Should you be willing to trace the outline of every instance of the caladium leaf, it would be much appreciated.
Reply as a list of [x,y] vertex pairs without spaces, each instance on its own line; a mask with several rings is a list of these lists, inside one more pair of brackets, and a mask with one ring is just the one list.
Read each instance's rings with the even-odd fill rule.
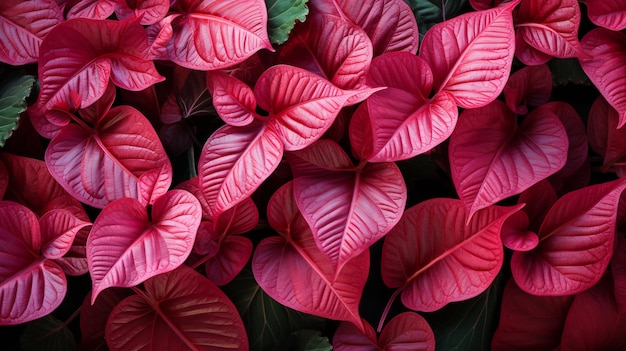
[[153,62],[148,59],[148,43],[146,34],[135,18],[123,21],[81,19],[67,20],[56,26],[48,35],[41,45],[41,52],[38,69],[41,87],[40,102],[49,109],[60,103],[72,104],[72,93],[80,97],[80,107],[87,107],[96,101],[104,94],[110,78],[116,86],[137,92],[165,79],[157,72]]
[[252,254],[253,249],[253,245],[250,239],[242,236],[233,236],[224,237],[219,244],[219,251],[205,263],[205,274],[212,282],[219,286],[225,285],[231,282],[241,271],[248,262]]
[[526,42],[523,37],[521,32],[517,32],[515,38],[515,56],[524,64],[530,66],[540,65],[548,63],[552,58],[552,56],[541,51],[535,48]]
[[505,288],[500,315],[500,322],[493,338],[491,346],[493,351],[528,350],[557,350],[561,342],[561,336],[567,315],[573,300],[573,296],[535,296],[526,293],[516,285],[514,280],[510,279]]
[[112,201],[127,197],[134,198],[145,204],[149,204],[166,192],[171,182],[172,168],[166,153],[149,121],[138,111],[128,106],[116,106],[100,119],[92,129],[85,125],[71,124],[65,127],[56,138],[52,140],[45,154],[46,163],[53,177],[75,198],[93,207],[102,208]]
[[9,325],[18,324],[40,318],[50,313],[60,305],[66,293],[67,287],[66,278],[61,268],[52,261],[40,256],[41,239],[38,219],[36,215],[24,206],[10,201],[0,201],[0,233],[4,242],[0,249],[0,325]]
[[0,61],[14,66],[37,62],[39,55],[39,49],[43,40],[50,30],[64,20],[62,8],[53,0],[31,1],[10,0],[6,0],[0,6]]
[[40,219],[40,225],[42,245],[41,250],[41,254],[48,259],[58,259],[65,255],[70,249],[75,237],[81,229],[91,225],[91,223],[78,218],[68,210],[57,209],[46,212]]
[[453,301],[462,301],[478,295],[490,285],[500,270],[504,259],[500,230],[505,220],[521,207],[508,208],[492,206],[477,212],[466,226],[465,221],[467,214],[461,201],[452,199],[434,198],[420,203],[408,209],[398,224],[388,233],[383,245],[382,262],[382,279],[389,288],[398,288],[404,305],[408,308],[419,311],[434,311]]
[[581,42],[583,47],[589,54],[590,58],[578,58],[581,66],[587,75],[600,92],[606,99],[612,107],[618,111],[619,119],[618,128],[622,127],[626,122],[626,91],[624,83],[624,74],[626,74],[626,34],[619,32],[615,32],[602,28],[595,28],[584,36]]
[[212,97],[212,103],[221,119],[226,123],[232,126],[245,126],[250,124],[257,117],[256,108],[257,105],[253,90],[241,80],[218,71],[207,72],[207,88]]
[[564,177],[573,175],[578,170],[582,167],[586,160],[588,155],[588,143],[585,126],[581,118],[574,107],[566,102],[554,101],[545,104],[540,107],[542,109],[547,109],[553,112],[561,121],[566,131],[569,140],[569,144],[567,158],[565,165],[559,171],[555,176]]
[[587,15],[592,22],[597,25],[614,31],[620,31],[626,28],[626,1],[622,0],[607,1],[597,0],[584,0],[587,7]]
[[114,308],[108,320],[105,332],[107,344],[112,351],[123,350],[140,350],[153,348],[155,344],[167,350],[198,349],[215,350],[219,349],[240,350],[248,350],[248,340],[243,323],[234,305],[222,291],[200,274],[185,266],[181,266],[176,270],[169,273],[157,275],[144,283],[145,292],[126,298]]
[[66,275],[75,276],[79,276],[88,273],[88,263],[86,253],[86,245],[88,236],[90,232],[91,226],[86,226],[77,233],[68,252],[63,257],[55,259],[55,263],[61,266]]
[[441,92],[429,99],[433,82],[432,73],[427,63],[419,57],[408,53],[389,53],[374,59],[367,76],[367,84],[373,86],[384,86],[388,88],[374,94],[355,111],[350,127],[352,149],[363,159],[373,162],[388,162],[407,159],[428,151],[448,138],[454,129],[458,115],[454,97],[449,92]]
[[504,246],[515,251],[528,251],[534,249],[538,244],[539,240],[537,234],[533,231],[529,230],[529,220],[528,216],[525,212],[521,211],[510,216],[503,226],[501,233],[501,238]]
[[287,183],[274,194],[268,205],[268,222],[282,235],[263,239],[255,250],[252,261],[252,269],[256,280],[264,291],[279,303],[299,311],[321,317],[352,322],[361,328],[361,321],[358,309],[360,298],[369,272],[369,251],[365,252],[346,263],[341,271],[335,273],[332,263],[318,248],[308,225],[298,210],[293,197],[292,183]]
[[191,251],[197,230],[201,220],[202,211],[198,200],[191,194],[183,190],[172,190],[156,200],[152,208],[151,221],[144,206],[135,199],[128,198],[117,200],[105,207],[95,221],[87,243],[87,254],[89,269],[93,283],[92,303],[101,291],[112,286],[129,287],[134,286],[158,274],[168,272],[182,264]]
[[80,18],[85,18],[99,20],[104,20],[112,15],[116,7],[118,0],[79,0],[70,8],[67,14],[67,19]]
[[592,105],[589,114],[587,129],[589,143],[593,151],[604,157],[602,171],[606,172],[610,170],[616,172],[619,176],[626,174],[626,170],[623,165],[624,153],[626,149],[626,128],[618,128],[619,118],[617,111],[611,107],[604,97],[599,96]]
[[[433,71],[434,79],[434,88],[436,92],[447,91],[451,93],[459,106],[465,108],[476,108],[486,105],[497,97],[504,87],[508,78],[514,55],[514,36],[512,10],[520,1],[513,1],[503,6],[488,10],[464,14],[433,26],[425,36],[420,49],[420,55],[429,65]],[[450,40],[456,43],[450,46]]]
[[600,280],[611,258],[615,236],[615,224],[619,199],[622,192],[626,186],[626,178],[595,185],[571,192],[560,198],[552,207],[546,216],[539,231],[539,244],[534,250],[514,253],[511,263],[512,274],[520,289],[532,294],[549,296],[575,294],[586,290]]
[[581,14],[579,5],[577,0],[523,0],[518,10],[515,24],[518,36],[531,46],[540,51],[551,56],[562,58],[571,57],[583,57],[587,55],[582,48],[578,39],[578,29],[581,19]]
[[213,70],[227,68],[243,61],[260,49],[273,50],[267,32],[267,12],[264,0],[220,0],[216,1],[208,0],[195,1],[191,0],[179,0],[171,5],[175,13],[164,18],[157,26],[153,41],[155,45],[152,50],[157,52],[165,49],[170,60],[184,67],[199,70]]
[[170,8],[170,0],[143,0],[127,1],[117,1],[117,5],[115,12],[119,19],[125,19],[131,17],[141,18],[140,23],[143,25],[150,25],[158,22],[166,16]]
[[515,113],[524,115],[528,113],[528,105],[535,107],[542,105],[548,101],[552,92],[552,75],[549,66],[545,65],[529,66],[525,67],[514,73],[510,77],[503,91],[507,106]]
[[488,206],[508,197],[519,193],[543,179],[557,172],[566,163],[568,148],[568,137],[560,119],[548,108],[538,108],[526,117],[518,127],[514,114],[500,101],[494,101],[489,105],[479,109],[465,110],[460,117],[459,122],[450,139],[449,150],[452,178],[458,193],[463,202],[470,217],[477,210]]

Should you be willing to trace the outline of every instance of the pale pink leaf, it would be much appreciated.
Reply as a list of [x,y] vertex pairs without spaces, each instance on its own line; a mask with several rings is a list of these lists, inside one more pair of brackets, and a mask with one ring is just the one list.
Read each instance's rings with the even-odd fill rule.
[[247,237],[233,235],[224,238],[219,245],[219,250],[216,255],[207,260],[205,267],[205,271],[208,278],[214,283],[219,286],[226,285],[238,275],[248,262],[252,254],[253,246],[252,242]]
[[40,226],[42,242],[41,254],[48,259],[58,259],[65,255],[70,249],[75,237],[81,229],[91,225],[91,223],[78,218],[68,210],[60,209],[56,209],[46,212],[40,219]]
[[150,25],[158,22],[166,16],[170,8],[170,0],[136,0],[132,1],[124,0],[118,0],[115,12],[119,19],[125,19],[131,17],[141,18],[140,24],[145,25]]
[[125,198],[113,202],[103,209],[94,223],[87,245],[87,253],[89,268],[93,283],[92,303],[101,291],[111,286],[128,287],[134,286],[156,275],[170,271],[182,264],[191,251],[197,230],[201,220],[201,208],[197,199],[185,190],[172,190],[156,200],[152,208],[152,220],[149,219],[146,209],[135,199]]
[[592,23],[605,28],[615,31],[620,31],[626,28],[626,1],[622,0],[614,0],[610,1],[602,0],[585,0],[584,2],[587,7],[587,14]]
[[528,113],[528,105],[535,107],[542,105],[548,101],[552,92],[552,75],[548,65],[538,65],[536,66],[527,66],[512,74],[503,91],[507,106],[515,113],[524,115]]
[[213,72],[207,72],[207,87],[212,97],[212,103],[221,119],[228,124],[234,126],[245,126],[251,123],[257,115],[256,112],[256,100],[253,90],[243,82],[236,78],[218,71]]
[[67,19],[78,18],[85,18],[99,20],[105,19],[112,15],[116,6],[117,0],[77,0],[69,10],[67,14]]

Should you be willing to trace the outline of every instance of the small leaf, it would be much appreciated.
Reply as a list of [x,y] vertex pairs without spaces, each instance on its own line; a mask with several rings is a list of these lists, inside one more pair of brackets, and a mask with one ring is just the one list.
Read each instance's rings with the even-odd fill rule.
[[29,96],[34,82],[35,82],[35,77],[27,75],[10,74],[2,77],[2,84],[0,87],[0,148],[3,147],[6,141],[12,133],[18,127],[18,123],[21,113],[25,111],[27,106],[25,99]]
[[245,126],[250,124],[257,117],[256,110],[257,105],[253,90],[243,82],[236,78],[225,74],[219,71],[207,72],[207,87],[212,97],[212,103],[221,119],[226,123],[232,126]]
[[542,105],[548,101],[552,92],[552,75],[550,70],[547,65],[539,65],[535,66],[527,66],[512,74],[503,90],[506,104],[514,113],[524,115],[528,113],[528,105],[535,107]]
[[268,32],[270,40],[273,44],[282,44],[287,41],[292,30],[297,21],[304,22],[307,17],[309,10],[306,4],[309,0],[265,0],[268,16]]
[[42,255],[49,259],[58,259],[65,255],[71,248],[74,238],[81,229],[91,225],[91,222],[82,221],[69,211],[61,209],[56,209],[46,212],[40,219],[40,223],[42,243],[42,247],[41,251]]
[[65,323],[51,315],[48,315],[44,317],[28,323],[27,322],[26,327],[20,337],[20,345],[24,351],[71,351],[76,350],[76,346],[75,337]]

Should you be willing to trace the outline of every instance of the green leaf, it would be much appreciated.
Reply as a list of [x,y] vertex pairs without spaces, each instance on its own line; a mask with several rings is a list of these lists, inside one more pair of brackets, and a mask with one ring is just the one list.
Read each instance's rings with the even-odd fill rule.
[[271,42],[275,44],[281,44],[287,41],[289,35],[297,21],[304,22],[309,12],[307,5],[308,0],[265,0],[268,12],[268,31]]
[[304,329],[304,330],[297,331],[291,334],[290,349],[288,350],[295,351],[330,351],[333,349],[331,344],[328,338],[322,335],[321,331],[315,330]]
[[35,78],[34,76],[12,73],[0,78],[0,147],[4,146],[6,141],[17,127],[20,116],[20,114],[26,110],[27,105],[25,100],[30,94]]
[[20,341],[21,346],[24,351],[71,351],[76,350],[76,344],[74,336],[64,323],[51,315],[29,322],[26,326],[21,336]]
[[288,350],[290,334],[303,329],[325,330],[325,320],[321,318],[307,315],[285,307],[268,296],[257,284],[250,269],[244,269],[231,283],[224,287],[224,291],[231,299],[238,309],[247,330],[251,351],[257,351]]
[[[420,41],[428,30],[434,25],[457,16],[467,11],[467,0],[404,0],[411,8],[417,21],[420,34]],[[445,11],[442,11],[443,6],[442,5],[445,1]]]

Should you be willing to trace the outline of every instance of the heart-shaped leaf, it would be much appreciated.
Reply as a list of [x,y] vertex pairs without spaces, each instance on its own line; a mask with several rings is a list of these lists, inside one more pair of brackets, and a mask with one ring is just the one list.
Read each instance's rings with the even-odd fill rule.
[[69,10],[67,14],[67,19],[78,18],[84,18],[102,20],[107,18],[112,15],[117,4],[117,0],[79,0],[73,2],[73,6]]
[[205,274],[212,282],[219,286],[225,285],[232,281],[241,271],[247,264],[252,254],[253,248],[252,241],[246,237],[233,235],[224,238],[219,244],[219,250],[216,255],[210,258],[205,264]]
[[251,123],[257,115],[255,110],[257,105],[253,90],[243,82],[236,78],[217,71],[207,73],[207,87],[212,97],[212,102],[215,109],[218,114],[223,121],[232,126],[245,126]]
[[452,178],[458,193],[463,202],[470,217],[477,210],[488,206],[508,197],[519,193],[543,179],[557,172],[566,163],[568,148],[568,138],[562,123],[556,115],[546,108],[538,108],[526,117],[518,127],[514,114],[500,101],[495,101],[489,105],[479,109],[466,110],[462,113],[457,126],[450,139],[449,150]]
[[2,200],[9,183],[9,175],[6,167],[2,161],[1,157],[0,159],[0,200]]
[[588,153],[588,142],[585,125],[573,106],[565,102],[554,101],[542,105],[540,109],[547,109],[554,113],[559,119],[565,128],[569,141],[567,159],[564,166],[555,176],[564,177],[571,176],[582,167],[587,159]]
[[508,208],[492,206],[477,212],[465,226],[466,212],[460,200],[434,198],[420,203],[408,209],[398,224],[388,233],[383,245],[382,262],[382,279],[389,288],[399,288],[403,304],[408,308],[419,311],[434,311],[453,301],[462,301],[478,295],[490,285],[500,270],[504,259],[500,230],[504,221],[521,207]]
[[90,272],[93,283],[92,303],[101,291],[111,286],[132,287],[158,274],[168,272],[182,264],[191,251],[202,213],[200,204],[194,196],[184,190],[172,190],[156,200],[152,208],[151,221],[144,206],[136,200],[128,198],[116,200],[103,209],[95,221],[87,243],[87,254]]
[[114,308],[108,320],[105,332],[107,344],[112,351],[149,349],[155,345],[170,350],[193,349],[215,350],[219,349],[238,350],[248,350],[248,339],[241,319],[234,305],[222,291],[207,279],[188,267],[183,266],[169,273],[157,275],[144,283],[145,292],[126,298]]
[[592,23],[597,25],[614,31],[620,31],[626,28],[626,1],[622,0],[607,1],[597,0],[584,0],[587,7],[587,14]]
[[447,91],[453,95],[457,105],[466,108],[476,108],[486,105],[497,97],[505,86],[509,75],[514,53],[514,35],[512,11],[519,1],[513,1],[503,6],[488,10],[468,13],[438,24],[432,27],[424,37],[420,50],[420,55],[431,67],[434,77],[434,88],[436,92]]
[[514,253],[511,263],[512,274],[521,289],[531,294],[548,296],[576,294],[589,288],[599,281],[611,259],[615,237],[615,223],[619,198],[626,185],[626,178],[595,185],[571,192],[560,198],[552,207],[546,216],[539,231],[539,244],[534,250]]
[[509,77],[509,80],[503,90],[506,103],[509,108],[515,113],[524,115],[528,113],[528,105],[535,107],[542,105],[548,101],[552,92],[552,75],[549,66],[545,65],[529,66],[525,67],[514,73]]
[[531,66],[540,65],[548,63],[552,58],[552,56],[541,51],[535,48],[526,42],[523,37],[521,32],[517,31],[515,38],[515,56],[524,64]]
[[91,225],[91,223],[81,220],[69,211],[60,209],[57,209],[46,212],[40,219],[40,225],[42,245],[41,254],[49,259],[58,259],[65,255],[71,248],[74,238],[81,229]]

